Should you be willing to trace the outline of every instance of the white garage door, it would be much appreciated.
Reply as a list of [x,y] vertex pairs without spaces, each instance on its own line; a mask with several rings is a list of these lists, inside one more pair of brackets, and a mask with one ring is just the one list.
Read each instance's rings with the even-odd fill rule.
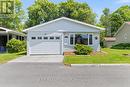
[[59,36],[45,36],[43,37],[32,37],[31,43],[30,44],[30,48],[29,46],[30,50],[30,54],[61,54],[61,37]]

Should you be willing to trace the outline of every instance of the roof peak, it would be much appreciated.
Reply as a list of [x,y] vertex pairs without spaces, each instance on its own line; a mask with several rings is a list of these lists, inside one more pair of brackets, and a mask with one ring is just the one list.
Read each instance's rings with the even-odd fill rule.
[[105,29],[94,25],[83,22],[73,19],[66,17],[63,16],[63,17],[58,18],[44,23],[42,24],[37,25],[24,30],[22,31],[25,32],[31,29],[42,26],[49,24],[53,22],[61,20],[65,20],[77,23],[91,27],[102,30],[106,30]]

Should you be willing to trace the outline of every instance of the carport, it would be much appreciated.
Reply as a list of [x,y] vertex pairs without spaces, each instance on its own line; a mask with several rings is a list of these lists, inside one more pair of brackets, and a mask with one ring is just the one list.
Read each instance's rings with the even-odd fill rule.
[[25,35],[22,33],[12,30],[6,28],[0,27],[0,52],[5,52],[6,50],[6,44],[10,39],[15,38],[20,40],[24,40]]

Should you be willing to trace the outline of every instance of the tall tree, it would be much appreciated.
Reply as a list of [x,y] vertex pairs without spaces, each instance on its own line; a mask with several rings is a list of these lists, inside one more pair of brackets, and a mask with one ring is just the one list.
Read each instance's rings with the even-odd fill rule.
[[89,7],[87,3],[82,3],[76,2],[73,0],[67,0],[66,2],[62,2],[58,4],[53,4],[55,3],[50,2],[47,0],[37,0],[33,5],[28,8],[29,11],[28,12],[29,17],[27,23],[26,21],[27,27],[30,27],[36,25],[41,23],[39,22],[43,22],[41,21],[45,22],[55,19],[59,17],[65,16],[66,17],[74,19],[88,23],[93,24],[95,23],[95,19],[96,15],[92,12],[91,8]]
[[77,2],[74,0],[67,0],[67,2],[63,2],[59,3],[59,15],[62,16],[63,16],[74,19],[85,22],[90,24],[94,24],[95,23],[95,19],[96,15],[97,14],[93,13],[92,9],[89,7],[87,3],[81,3]]
[[117,9],[116,11],[112,13],[110,18],[110,22],[111,26],[110,24],[111,27],[112,37],[115,33],[115,31],[116,33],[119,28],[119,26],[120,28],[122,24],[127,21],[130,21],[130,6],[126,5],[127,6],[123,6]]
[[7,16],[5,19],[4,17],[2,18],[1,16],[0,21],[0,26],[8,28],[15,30],[19,30],[19,31],[23,29],[23,24],[22,23],[25,17],[24,14],[24,12],[22,8],[22,2],[19,0],[15,0],[15,9],[14,14],[7,15]]
[[107,28],[109,24],[108,25],[110,14],[110,10],[107,8],[106,7],[103,11],[103,14],[101,15],[100,22],[105,28]]
[[26,24],[27,24],[28,28],[29,27],[42,23],[40,22],[46,22],[54,19],[58,17],[58,6],[53,3],[48,1],[49,0],[36,0],[34,4],[28,8],[28,14],[29,18]]
[[124,19],[122,17],[119,13],[112,13],[110,19],[110,24],[111,32],[111,36],[112,36],[116,33],[120,26],[124,23]]
[[[126,5],[127,6],[123,6],[117,9],[117,10],[110,14],[109,9],[104,9],[103,12],[104,13],[101,17],[100,20],[100,24],[104,26],[106,29],[107,27],[107,36],[113,36],[117,31],[122,24],[127,21],[130,21],[130,6]],[[111,35],[110,33],[111,31]]]
[[100,20],[100,24],[106,28],[106,34],[104,35],[109,36],[111,35],[110,24],[110,12],[109,8],[105,8],[103,11],[103,15],[102,13]]

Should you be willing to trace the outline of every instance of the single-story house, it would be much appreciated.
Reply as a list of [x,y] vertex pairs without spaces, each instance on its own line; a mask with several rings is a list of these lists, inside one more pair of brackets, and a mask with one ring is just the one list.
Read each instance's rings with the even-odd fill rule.
[[39,25],[37,25],[35,26],[24,30],[23,32],[27,33],[27,51],[28,55],[39,54],[64,54],[64,52],[70,52],[75,51],[74,48],[75,44],[83,44],[91,46],[94,50],[95,51],[100,51],[100,31],[105,29],[92,25],[84,23],[79,21],[64,17],[62,17]]
[[112,47],[110,46],[115,45],[121,43],[130,43],[130,22],[125,22],[118,30],[113,37],[105,37],[104,42],[105,46],[108,47]]
[[20,40],[24,40],[25,35],[22,33],[12,30],[6,28],[0,27],[0,52],[5,52],[6,50],[6,44],[10,39],[15,38]]

